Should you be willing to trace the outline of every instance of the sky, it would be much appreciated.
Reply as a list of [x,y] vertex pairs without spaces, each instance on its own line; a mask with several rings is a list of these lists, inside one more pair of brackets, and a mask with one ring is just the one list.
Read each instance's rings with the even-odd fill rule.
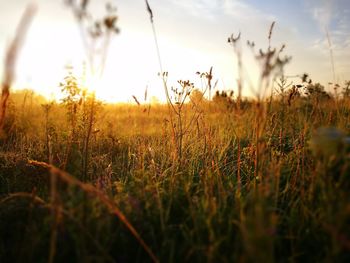
[[[341,84],[350,78],[350,0],[263,0],[148,0],[153,12],[163,69],[169,72],[169,85],[177,86],[177,80],[191,80],[198,88],[202,88],[196,71],[206,72],[213,66],[214,79],[218,80],[217,90],[237,90],[237,61],[232,48],[226,41],[231,34],[237,35],[241,31],[243,59],[246,78],[251,80],[254,86],[260,68],[254,60],[251,51],[244,46],[247,40],[255,41],[257,47],[265,49],[268,44],[267,37],[270,25],[275,20],[276,24],[272,38],[272,45],[278,47],[286,43],[285,55],[292,56],[292,61],[285,67],[285,74],[290,76],[308,73],[314,81],[320,82],[327,87],[327,83],[335,81]],[[14,89],[28,88],[33,89],[49,98],[59,97],[59,84],[67,74],[66,65],[72,64],[78,78],[82,73],[83,63],[86,59],[86,53],[77,22],[63,0],[39,0],[35,1],[23,0],[0,0],[0,57],[1,61],[14,34],[21,15],[29,3],[36,3],[38,9],[18,59]],[[158,73],[160,72],[152,29],[144,0],[110,0],[117,8],[119,34],[114,36],[109,43],[108,54],[103,76],[92,85],[100,99],[110,102],[132,102],[133,94],[142,102],[146,86],[148,91],[148,98],[155,96],[164,101],[164,93]],[[92,0],[89,9],[94,16],[99,17],[106,1],[101,0]],[[334,57],[335,73],[335,80],[333,75],[330,54],[330,47],[326,35],[328,30]],[[252,91],[246,88],[242,91],[244,96],[252,96]],[[0,63],[0,78],[2,78],[2,63]]]

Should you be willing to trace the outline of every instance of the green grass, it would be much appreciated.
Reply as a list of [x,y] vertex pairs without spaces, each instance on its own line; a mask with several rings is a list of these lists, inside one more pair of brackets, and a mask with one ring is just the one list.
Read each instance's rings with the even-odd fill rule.
[[[259,115],[260,110],[253,101],[242,103],[242,111],[226,106],[232,102],[203,102],[199,119],[184,136],[181,161],[176,156],[176,141],[170,125],[167,105],[153,105],[148,113],[142,106],[122,105],[102,105],[96,112],[95,132],[91,138],[86,183],[96,186],[119,208],[160,262],[317,262],[321,261],[346,262],[350,260],[349,156],[346,151],[339,148],[336,155],[312,154],[309,144],[317,127],[328,126],[337,127],[349,135],[348,115],[350,107],[348,99],[322,99],[317,102],[304,98],[296,98],[290,106],[276,97],[272,102],[262,102],[263,113]],[[54,262],[147,262],[152,260],[118,216],[111,214],[107,206],[95,196],[72,184],[59,180],[54,186],[58,193],[53,201],[50,174],[47,169],[30,164],[27,160],[48,161],[44,110],[34,97],[32,104],[24,104],[13,96],[8,118],[13,121],[7,127],[9,136],[1,140],[0,169],[0,262],[47,262],[52,249],[49,244],[52,239],[52,232],[56,230]],[[50,109],[48,120],[52,161],[57,168],[62,165],[71,128],[63,105],[55,104]],[[77,179],[82,180],[83,133],[78,132],[74,141],[66,170]],[[184,116],[191,116],[192,106],[185,104]],[[261,131],[256,141],[257,121],[261,123]]]

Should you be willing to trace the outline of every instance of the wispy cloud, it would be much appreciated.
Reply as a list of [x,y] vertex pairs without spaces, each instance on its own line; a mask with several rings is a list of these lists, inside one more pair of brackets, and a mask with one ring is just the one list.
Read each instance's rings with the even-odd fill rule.
[[319,27],[321,33],[325,33],[327,31],[331,32],[331,34],[333,41],[337,42],[340,46],[349,35],[350,31],[350,8],[346,8],[341,0],[307,0],[307,7],[313,18],[317,23]]
[[253,6],[248,4],[247,2],[240,0],[225,0],[220,2],[222,2],[222,9],[224,13],[233,17],[237,19],[245,21],[254,19],[255,21],[260,19],[267,20],[272,20],[275,18],[271,14],[267,14],[265,13]]
[[[340,79],[348,78],[350,63],[350,54],[349,50],[350,46],[350,9],[347,1],[341,0],[307,0],[306,5],[308,11],[312,16],[314,20],[318,25],[320,34],[318,38],[313,41],[312,49],[321,54],[327,64],[327,56],[329,62],[330,49],[332,49],[335,63],[335,69],[338,81]],[[327,38],[327,33],[329,37],[329,41]]]
[[218,18],[217,15],[226,15],[236,19],[245,21],[254,18],[255,20],[260,18],[264,18],[269,19],[273,17],[264,13],[259,10],[255,7],[242,0],[190,0],[192,1],[184,0],[172,0],[173,4],[181,8],[192,15],[204,18],[212,19]]
[[308,0],[310,6],[310,10],[314,19],[317,21],[321,29],[329,28],[328,27],[331,21],[333,11],[334,1],[332,0]]
[[218,0],[194,0],[190,1],[186,0],[172,0],[172,3],[176,6],[182,9],[191,15],[204,18],[208,18],[211,19],[215,17],[220,8],[221,4],[222,1]]

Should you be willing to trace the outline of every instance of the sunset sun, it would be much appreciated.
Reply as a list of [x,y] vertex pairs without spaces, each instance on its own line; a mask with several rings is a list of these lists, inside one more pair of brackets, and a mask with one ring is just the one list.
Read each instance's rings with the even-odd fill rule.
[[[242,39],[266,45],[265,32],[272,21],[277,20],[273,41],[277,44],[287,43],[286,54],[293,56],[293,63],[287,66],[286,75],[296,75],[307,72],[319,79],[325,84],[332,80],[331,66],[329,62],[328,46],[324,29],[328,27],[332,43],[336,70],[336,81],[344,81],[348,72],[348,52],[346,52],[349,41],[346,37],[346,16],[333,19],[340,24],[327,22],[328,13],[338,7],[335,3],[330,10],[310,0],[303,4],[311,10],[295,24],[288,24],[289,20],[278,14],[279,6],[270,14],[265,14],[258,5],[243,4],[239,1],[226,1],[222,4],[217,3],[206,6],[205,2],[198,1],[196,11],[183,1],[157,4],[157,18],[155,22],[158,33],[159,48],[164,70],[169,72],[171,79],[171,85],[176,85],[177,80],[184,78],[195,78],[195,72],[208,70],[212,65],[220,82],[218,89],[237,89],[237,72],[236,63],[229,45],[225,41],[230,33],[242,31]],[[64,68],[68,64],[73,65],[77,72],[81,72],[84,63],[88,63],[89,56],[99,57],[101,52],[105,52],[104,72],[95,83],[96,92],[100,98],[109,102],[126,102],[132,99],[132,95],[140,96],[147,85],[152,95],[164,100],[161,81],[157,76],[160,71],[153,34],[148,15],[144,10],[143,1],[133,3],[125,1],[116,2],[116,24],[120,29],[120,33],[111,35],[106,43],[99,41],[100,49],[96,48],[93,55],[87,48],[82,31],[88,29],[81,26],[72,12],[61,1],[37,1],[38,10],[18,61],[16,89],[32,88],[47,97],[58,96],[59,90],[56,86],[66,73]],[[28,1],[23,0],[4,4],[4,19],[12,26],[2,27],[3,34],[0,39],[0,44],[5,48],[25,5]],[[101,19],[106,12],[105,8],[96,1],[92,1],[89,9],[96,20]],[[249,60],[250,50],[243,48],[243,56],[248,58],[245,66],[249,72],[254,68],[255,73],[250,72],[250,78],[257,79],[256,63]],[[248,16],[254,16],[258,23],[254,26],[249,23]],[[244,96],[251,96],[252,92],[248,89],[243,90]],[[168,13],[175,8],[180,12]],[[298,23],[306,25],[298,28]],[[303,46],[306,41],[308,49]],[[326,12],[327,16],[319,17]]]

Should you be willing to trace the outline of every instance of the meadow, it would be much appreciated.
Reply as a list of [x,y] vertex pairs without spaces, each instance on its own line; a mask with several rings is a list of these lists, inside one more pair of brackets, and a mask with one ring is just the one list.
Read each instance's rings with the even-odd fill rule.
[[[6,105],[6,112],[0,142],[0,262],[350,262],[350,184],[349,127],[350,109],[350,83],[332,84],[332,93],[306,75],[291,79],[281,74],[283,67],[290,59],[279,56],[284,48],[269,48],[257,53],[257,59],[263,61],[259,91],[270,88],[271,95],[243,98],[239,91],[219,91],[215,86],[215,68],[194,76],[203,80],[204,86],[200,91],[190,80],[179,80],[177,89],[167,89],[167,72],[161,72],[160,77],[168,94],[167,103],[142,103],[135,97],[135,104],[110,104],[99,101],[81,88],[73,75],[69,73],[61,83],[63,99],[59,101],[50,101],[28,90],[10,93]],[[239,36],[231,36],[228,41],[235,49]],[[274,23],[267,37],[271,39]],[[238,59],[240,50],[234,49]]]

